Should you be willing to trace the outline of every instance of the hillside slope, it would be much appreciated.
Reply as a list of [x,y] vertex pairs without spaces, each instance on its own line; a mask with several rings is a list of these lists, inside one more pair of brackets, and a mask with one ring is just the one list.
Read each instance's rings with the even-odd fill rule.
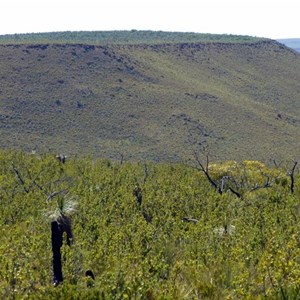
[[0,44],[0,131],[3,148],[16,148],[28,151],[35,150],[39,152],[62,152],[68,155],[85,154],[96,156],[118,158],[122,155],[129,160],[182,160],[190,157],[193,151],[207,145],[211,154],[217,159],[257,159],[261,160],[300,157],[300,55],[275,41],[264,40],[243,43],[220,42],[206,43],[113,44],[101,45],[75,44]]

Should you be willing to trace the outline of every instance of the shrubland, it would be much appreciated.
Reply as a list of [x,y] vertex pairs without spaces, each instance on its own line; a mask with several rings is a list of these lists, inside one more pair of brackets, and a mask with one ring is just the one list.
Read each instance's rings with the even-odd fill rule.
[[183,33],[181,32],[146,31],[131,30],[130,31],[119,30],[121,31],[75,31],[59,32],[37,33],[2,35],[0,35],[0,44],[46,44],[50,43],[65,44],[74,44],[78,43],[83,44],[121,44],[134,44],[145,43],[149,44],[172,43],[179,43],[186,42],[184,43],[207,42],[228,42],[241,43],[265,40],[267,38],[258,38],[250,36],[219,34],[208,34],[188,32]]
[[[0,159],[0,299],[264,299],[296,299],[300,294],[300,240],[299,235],[300,197],[299,175],[296,167],[293,174],[294,188],[292,193],[291,186],[291,163],[281,166],[268,166],[256,161],[210,163],[206,170],[216,183],[225,182],[220,193],[211,184],[197,162],[190,164],[171,164],[120,162],[82,157],[74,157],[61,164],[53,155],[35,155],[12,151],[1,151]],[[70,247],[65,240],[61,248],[63,280],[56,288],[52,281],[52,257],[50,224],[56,213],[64,205],[69,208],[73,237]],[[142,198],[138,203],[135,191],[138,186]],[[96,279],[85,276],[87,270],[91,270]],[[240,198],[232,190],[239,192]]]

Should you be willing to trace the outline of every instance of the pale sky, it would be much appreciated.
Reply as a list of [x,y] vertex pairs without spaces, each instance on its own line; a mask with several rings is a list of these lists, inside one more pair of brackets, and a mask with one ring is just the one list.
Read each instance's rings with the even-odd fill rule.
[[0,35],[6,34],[63,31],[87,31],[122,30],[153,30],[226,34],[239,34],[276,39],[283,38],[300,38],[300,23],[299,19],[300,5],[300,0],[0,0],[1,17],[0,22]]

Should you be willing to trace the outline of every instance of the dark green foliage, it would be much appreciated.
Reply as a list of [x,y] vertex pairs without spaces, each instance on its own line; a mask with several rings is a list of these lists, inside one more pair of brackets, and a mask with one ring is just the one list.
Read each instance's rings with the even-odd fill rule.
[[[68,159],[65,164],[60,164],[54,155],[38,156],[12,152],[0,152],[0,299],[248,299],[279,298],[296,299],[299,294],[300,262],[299,218],[300,210],[299,201],[300,191],[298,170],[295,174],[295,189],[292,195],[289,186],[289,179],[285,170],[267,167],[260,163],[247,161],[242,164],[232,163],[211,165],[211,175],[216,181],[225,174],[236,178],[243,188],[242,200],[229,191],[218,194],[202,173],[186,165],[174,164],[147,164],[147,180],[145,180],[145,165],[138,163],[118,163],[106,160],[94,160],[87,158]],[[76,199],[77,207],[72,216],[73,242],[69,247],[64,237],[60,248],[64,281],[56,287],[52,287],[52,256],[49,212],[53,211],[62,200]],[[143,201],[139,206],[133,191],[138,183],[142,191]],[[265,173],[270,177],[271,187],[250,189],[254,186],[262,186],[265,181]],[[14,165],[24,179],[22,183],[13,169]],[[183,222],[184,218],[196,220],[195,222]],[[145,214],[152,216],[150,221],[145,220]]]

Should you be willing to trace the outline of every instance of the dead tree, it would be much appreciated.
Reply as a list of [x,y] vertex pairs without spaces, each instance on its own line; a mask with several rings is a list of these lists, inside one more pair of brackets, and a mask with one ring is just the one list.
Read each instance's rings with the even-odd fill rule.
[[[239,183],[235,178],[231,176],[226,175],[222,177],[220,181],[217,181],[212,178],[209,172],[209,157],[207,153],[206,160],[205,164],[200,160],[199,155],[195,152],[195,158],[198,165],[197,169],[203,172],[210,183],[220,195],[225,191],[228,190],[232,193],[238,198],[243,199],[243,193],[241,192],[245,188],[247,188],[247,191],[252,192],[259,189],[272,187],[272,181],[270,176],[266,174],[262,173],[262,175],[265,179],[265,182],[262,184],[256,184],[251,187],[246,184],[243,178]],[[296,161],[290,174],[292,183],[291,184],[291,189],[293,193],[294,186],[294,173],[297,163]]]
[[13,166],[12,167],[19,181],[23,187],[23,190],[27,193],[29,193],[32,188],[35,187],[39,188],[40,190],[44,192],[43,187],[37,183],[37,180],[40,175],[42,171],[42,170],[37,174],[35,178],[32,179],[32,177],[28,169],[26,167],[27,178],[28,176],[31,181],[30,184],[26,185],[24,177],[21,174],[20,170],[13,164]]
[[217,183],[213,180],[209,173],[209,168],[208,170],[209,162],[209,156],[207,153],[206,158],[206,165],[204,166],[197,153],[196,152],[194,153],[196,161],[201,169],[199,170],[203,172],[210,183],[221,195],[222,193],[222,192],[219,188]]
[[[220,184],[217,182],[210,176],[209,171],[209,156],[207,153],[206,157],[206,161],[205,166],[200,159],[198,154],[196,153],[194,153],[196,161],[199,167],[197,169],[203,172],[210,183],[216,191],[220,194],[222,194],[224,190],[226,180],[227,181],[234,181],[232,182],[236,183],[234,179],[231,177],[227,176],[223,176],[221,180]],[[235,195],[239,198],[242,198],[242,195],[240,193],[230,186],[227,188]]]
[[290,190],[293,195],[294,192],[295,178],[294,176],[296,167],[298,163],[299,162],[294,160],[294,164],[291,170],[288,174],[289,177],[290,175],[291,181]]
[[272,187],[271,181],[270,177],[266,174],[262,174],[266,177],[266,181],[263,185],[259,185],[257,184],[250,190],[251,192],[259,189]]

